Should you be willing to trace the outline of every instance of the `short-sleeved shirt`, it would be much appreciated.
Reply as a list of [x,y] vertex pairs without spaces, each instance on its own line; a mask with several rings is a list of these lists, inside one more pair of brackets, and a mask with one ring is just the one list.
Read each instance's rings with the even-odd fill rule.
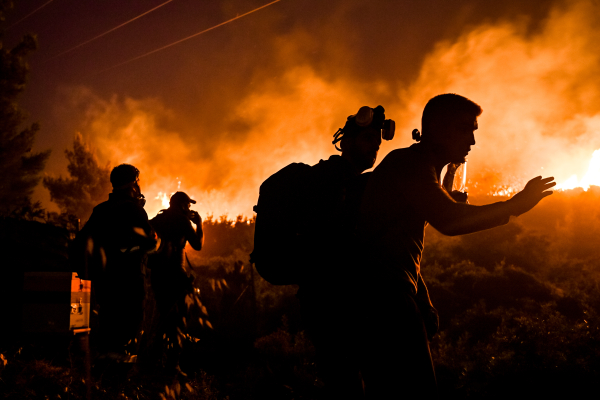
[[189,241],[194,247],[198,247],[199,240],[188,216],[181,212],[172,209],[162,210],[162,211],[149,221],[161,240],[161,245],[158,251],[161,253],[165,252],[169,254],[164,254],[169,260],[170,265],[183,265],[183,255],[186,244]]
[[367,273],[378,279],[406,282],[410,290],[416,293],[421,260],[424,247],[425,228],[429,222],[442,233],[453,235],[470,233],[505,224],[509,219],[509,213],[503,201],[485,206],[476,206],[455,202],[442,187],[431,155],[419,143],[408,148],[398,149],[388,154],[371,174],[362,201],[359,220],[359,242],[365,256],[372,268]]

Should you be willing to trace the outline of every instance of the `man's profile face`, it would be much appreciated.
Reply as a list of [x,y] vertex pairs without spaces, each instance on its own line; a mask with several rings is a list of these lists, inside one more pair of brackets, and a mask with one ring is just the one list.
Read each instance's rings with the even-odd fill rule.
[[443,144],[446,150],[446,154],[449,159],[448,161],[454,163],[461,163],[465,162],[466,158],[470,151],[472,146],[476,144],[474,134],[478,127],[477,117],[470,115],[465,114],[458,116],[448,124],[446,132],[443,136],[445,139]]
[[140,181],[139,176],[134,183],[132,187],[133,187],[135,196],[136,195],[140,195],[141,194]]
[[191,208],[191,203],[189,202],[184,202],[171,203],[170,208],[174,209],[187,215],[190,212]]
[[375,163],[382,140],[381,135],[381,129],[370,127],[360,131],[354,140],[354,142],[350,150],[355,164],[363,171],[372,168]]

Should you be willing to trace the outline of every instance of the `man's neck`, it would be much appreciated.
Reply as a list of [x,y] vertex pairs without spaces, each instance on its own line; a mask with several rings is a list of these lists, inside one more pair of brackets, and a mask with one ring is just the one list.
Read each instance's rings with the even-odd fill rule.
[[360,175],[365,169],[358,165],[352,158],[352,157],[347,154],[343,153],[342,152],[341,157],[349,163],[354,171],[356,175]]
[[135,198],[133,195],[132,191],[128,189],[123,189],[119,190],[113,190],[113,191],[110,195],[111,198],[122,200],[132,200],[132,202]]
[[416,146],[420,152],[427,155],[434,167],[439,178],[444,167],[450,163],[450,159],[449,161],[448,158],[440,148],[427,142],[423,142],[416,144]]

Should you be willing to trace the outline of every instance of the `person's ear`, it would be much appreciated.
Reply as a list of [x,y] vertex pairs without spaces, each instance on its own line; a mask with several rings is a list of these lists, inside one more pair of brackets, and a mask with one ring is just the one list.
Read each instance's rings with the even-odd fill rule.
[[427,137],[427,141],[440,144],[445,143],[448,137],[447,132],[448,126],[447,122],[440,120],[434,120],[429,122],[429,123],[426,135]]
[[432,120],[431,122],[430,120],[426,129],[424,126],[423,131],[427,131],[428,136],[433,136],[431,137],[437,136],[437,132],[441,129],[441,121],[437,120]]
[[341,141],[340,143],[340,147],[342,150],[342,152],[346,151],[350,151],[350,150],[353,146],[355,142],[356,138],[355,136],[344,136]]

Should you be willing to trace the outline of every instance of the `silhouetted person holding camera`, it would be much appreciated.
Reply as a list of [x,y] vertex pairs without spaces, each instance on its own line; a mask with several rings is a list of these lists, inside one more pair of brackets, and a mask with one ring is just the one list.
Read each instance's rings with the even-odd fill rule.
[[428,329],[436,329],[434,308],[427,306],[428,296],[420,278],[420,263],[424,245],[424,230],[429,223],[440,232],[450,236],[467,234],[506,224],[511,216],[518,216],[530,210],[542,199],[552,193],[549,189],[555,185],[552,178],[537,177],[528,182],[524,189],[509,200],[482,206],[466,204],[466,194],[449,192],[442,187],[440,174],[445,165],[463,163],[475,141],[474,133],[478,128],[477,118],[482,112],[481,107],[465,97],[454,94],[444,94],[432,98],[425,107],[422,118],[422,136],[416,129],[412,134],[418,142],[409,147],[395,150],[388,154],[370,176],[362,202],[359,224],[360,247],[364,254],[361,265],[360,284],[369,294],[365,305],[366,317],[364,324],[362,346],[362,371],[367,397],[375,399],[394,398],[431,398],[436,396],[436,381],[428,343]]
[[96,344],[102,358],[107,358],[117,361],[125,361],[129,355],[136,354],[136,338],[141,328],[145,295],[144,280],[146,253],[156,246],[156,241],[146,213],[143,207],[145,203],[139,184],[139,169],[126,163],[113,168],[110,179],[113,189],[108,200],[96,206],[88,221],[78,234],[74,245],[80,253],[86,252],[87,270],[81,276],[88,276],[92,281],[93,298],[92,311],[98,314],[99,328],[92,331],[92,336],[96,336]]
[[[186,273],[184,255],[185,247],[188,242],[194,250],[201,250],[203,242],[202,220],[198,212],[190,210],[190,205],[197,203],[184,192],[175,192],[170,199],[170,206],[151,219],[150,223],[156,232],[160,240],[160,245],[156,253],[150,256],[151,277],[152,285],[155,296],[159,318],[157,333],[157,340],[161,340],[163,336],[173,345],[167,361],[167,366],[176,367],[178,363],[179,351],[177,336],[177,328],[185,329],[182,319],[187,309],[184,298],[193,291],[193,277]],[[197,226],[195,230],[192,225],[191,221]]]
[[322,160],[311,168],[306,206],[310,231],[309,242],[306,246],[306,263],[298,293],[306,330],[316,349],[317,365],[327,398],[340,398],[349,399],[362,397],[362,386],[356,356],[354,336],[354,294],[347,291],[347,279],[353,274],[349,268],[354,252],[353,243],[360,200],[368,175],[362,173],[374,165],[382,140],[382,132],[387,141],[393,136],[394,122],[386,119],[382,105],[374,108],[364,106],[356,114],[349,116],[344,127],[336,132],[333,143],[342,155],[331,155],[327,161]]

